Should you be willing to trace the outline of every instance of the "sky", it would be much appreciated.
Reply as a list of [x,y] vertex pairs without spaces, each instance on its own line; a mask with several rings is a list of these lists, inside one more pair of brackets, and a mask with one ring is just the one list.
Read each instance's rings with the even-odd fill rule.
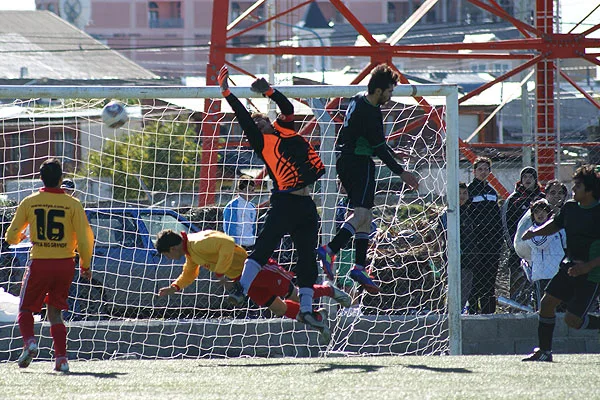
[[[580,21],[597,6],[596,1],[586,0],[560,0],[560,8],[562,12],[562,33],[568,33],[572,27]],[[600,6],[584,21],[582,25],[578,26],[574,31],[576,33],[582,32],[594,25],[600,23]],[[600,37],[600,31],[596,31],[591,37]]]
[[35,0],[0,0],[0,10],[35,10],[36,8],[35,4]]

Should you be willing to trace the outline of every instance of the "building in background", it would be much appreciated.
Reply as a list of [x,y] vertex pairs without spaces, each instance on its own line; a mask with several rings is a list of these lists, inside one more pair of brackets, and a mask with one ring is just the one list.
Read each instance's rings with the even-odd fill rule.
[[[211,33],[213,0],[129,0],[36,0],[37,9],[54,12],[137,63],[161,76],[175,77],[204,75],[208,57],[208,45]],[[329,1],[317,1],[278,18],[271,31],[264,25],[241,36],[232,38],[230,43],[235,46],[255,46],[274,41],[278,43],[302,46],[353,45],[360,43],[357,32]],[[454,39],[454,35],[493,34],[487,36],[488,40],[503,36],[520,35],[515,29],[507,33],[507,23],[464,0],[440,0],[400,43],[405,44],[426,40],[444,42]],[[344,4],[372,31],[384,37],[389,36],[421,5],[420,1],[345,0]],[[276,59],[276,72],[319,71],[323,69],[362,68],[365,60],[350,58],[326,59],[319,57],[290,57]],[[264,2],[252,15],[258,20],[301,4],[302,0]],[[512,15],[529,22],[533,17],[530,2],[523,0],[514,1],[502,0],[500,4]],[[454,69],[483,70],[499,69],[507,66],[480,63],[464,66],[446,62],[433,68],[447,70]],[[250,7],[255,1],[230,1],[230,21],[234,20]],[[266,60],[248,56],[247,64],[253,73],[266,73]],[[236,27],[237,31],[247,28],[252,23],[245,21]],[[408,59],[405,66],[409,70],[411,66]],[[237,56],[236,63],[243,57]]]

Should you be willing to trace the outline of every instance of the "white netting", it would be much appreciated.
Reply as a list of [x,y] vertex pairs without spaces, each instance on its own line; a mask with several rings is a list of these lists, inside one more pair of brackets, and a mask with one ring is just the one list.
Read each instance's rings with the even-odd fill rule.
[[[421,176],[420,193],[409,192],[387,168],[378,163],[375,220],[377,226],[369,253],[373,275],[383,290],[378,297],[359,292],[346,275],[354,260],[351,244],[339,254],[337,285],[353,295],[355,304],[342,312],[326,301],[321,302],[329,308],[333,339],[327,347],[319,346],[317,334],[290,320],[273,318],[267,310],[252,306],[234,309],[227,304],[224,291],[216,279],[202,268],[200,277],[180,294],[161,299],[155,294],[180,274],[182,265],[155,254],[152,242],[160,230],[192,231],[200,229],[223,229],[223,206],[234,196],[236,179],[242,174],[253,176],[258,184],[254,200],[257,204],[269,198],[270,181],[262,176],[262,162],[253,154],[226,102],[221,103],[221,111],[204,112],[206,103],[214,107],[219,99],[202,93],[172,100],[173,92],[157,91],[155,97],[133,100],[131,94],[114,89],[110,96],[127,99],[129,122],[116,131],[101,124],[101,109],[111,98],[86,100],[62,99],[66,93],[45,89],[48,99],[4,100],[0,106],[2,136],[0,150],[4,163],[0,177],[3,227],[7,226],[19,201],[42,185],[38,174],[40,164],[51,155],[62,159],[65,176],[75,181],[76,195],[85,206],[96,238],[93,265],[94,276],[91,284],[76,278],[69,301],[69,354],[74,358],[103,358],[130,355],[149,357],[260,355],[314,355],[319,351],[379,354],[439,354],[449,351],[446,231],[437,221],[446,201],[446,97],[427,97],[419,103],[412,97],[396,97],[384,109],[385,125],[392,147],[400,153],[403,165]],[[356,88],[327,88],[329,95],[318,94],[302,100],[294,100],[298,129],[318,149],[328,171],[316,185],[314,197],[322,217],[321,242],[328,242],[345,216],[344,199],[337,184],[333,146],[350,95]],[[0,287],[17,296],[27,260],[28,242],[9,248],[3,245]],[[0,330],[0,347],[14,360],[21,343],[15,323],[9,321]],[[287,236],[274,256],[283,267],[293,268],[295,255]],[[44,322],[35,332],[41,335],[41,357],[48,356],[51,346],[48,327]],[[268,111],[265,98],[243,99],[251,110]],[[85,91],[77,90],[69,97],[86,98]],[[347,97],[337,102],[336,93]]]

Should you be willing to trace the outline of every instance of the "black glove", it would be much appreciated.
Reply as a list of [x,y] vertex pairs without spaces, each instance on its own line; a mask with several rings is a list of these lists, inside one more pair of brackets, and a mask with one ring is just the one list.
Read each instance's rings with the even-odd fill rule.
[[264,95],[269,95],[273,93],[273,90],[269,84],[264,78],[261,78],[254,81],[251,86],[251,90],[254,92],[263,94]]

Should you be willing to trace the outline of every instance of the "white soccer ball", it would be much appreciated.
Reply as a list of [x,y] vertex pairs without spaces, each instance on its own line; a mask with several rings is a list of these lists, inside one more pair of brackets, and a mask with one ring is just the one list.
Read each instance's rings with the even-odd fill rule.
[[113,100],[104,106],[102,113],[102,122],[110,128],[115,129],[119,128],[125,124],[128,120],[128,115],[125,106],[122,102]]

